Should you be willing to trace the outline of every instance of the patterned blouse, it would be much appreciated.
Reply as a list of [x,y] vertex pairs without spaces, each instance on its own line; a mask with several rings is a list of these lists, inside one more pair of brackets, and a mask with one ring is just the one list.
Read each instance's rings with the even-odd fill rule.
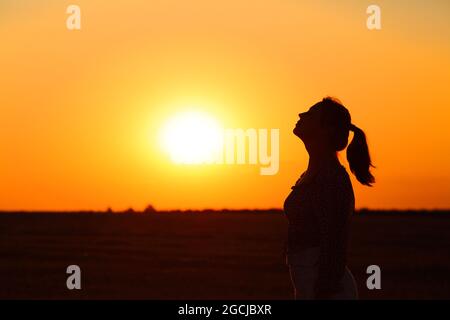
[[307,180],[304,172],[286,199],[284,205],[284,211],[288,220],[287,254],[294,253],[306,248],[320,247],[320,256],[318,264],[318,281],[316,287],[318,297],[333,293],[338,289],[338,283],[345,271],[350,217],[354,211],[355,201],[352,185],[346,169],[341,164],[331,164],[325,166],[314,176]]

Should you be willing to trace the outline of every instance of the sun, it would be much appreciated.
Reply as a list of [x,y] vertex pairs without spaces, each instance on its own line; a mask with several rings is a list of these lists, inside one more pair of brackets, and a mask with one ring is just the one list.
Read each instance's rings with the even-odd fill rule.
[[192,111],[181,112],[169,119],[161,129],[161,137],[160,141],[164,150],[168,153],[173,162],[179,164],[194,164],[213,163],[217,157],[223,145],[222,140],[222,129],[219,123],[214,117],[202,112]]

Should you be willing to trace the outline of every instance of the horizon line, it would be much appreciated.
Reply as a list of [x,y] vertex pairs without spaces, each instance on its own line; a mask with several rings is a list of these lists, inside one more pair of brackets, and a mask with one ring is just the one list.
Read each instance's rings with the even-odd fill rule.
[[[245,212],[284,212],[283,208],[244,208],[234,209],[228,208],[214,209],[210,208],[198,209],[165,209],[159,210],[154,208],[148,209],[147,208],[139,210],[130,207],[130,208],[119,210],[113,210],[111,207],[103,210],[88,209],[64,210],[56,210],[58,209],[49,210],[34,209],[28,210],[22,209],[8,210],[0,209],[0,214],[15,213],[49,213],[53,214],[62,213],[100,213],[104,214],[113,213],[123,213],[141,213],[145,214],[160,213],[193,213],[200,212],[198,213],[215,212],[228,212],[232,213]],[[409,212],[413,213],[420,212],[450,212],[450,208],[386,208],[382,209],[378,208],[372,208],[362,207],[360,208],[355,208],[355,213],[376,212]]]

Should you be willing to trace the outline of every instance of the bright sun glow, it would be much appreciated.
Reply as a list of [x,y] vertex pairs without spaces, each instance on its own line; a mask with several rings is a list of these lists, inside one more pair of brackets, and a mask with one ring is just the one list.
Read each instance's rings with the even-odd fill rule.
[[173,162],[181,164],[191,164],[212,163],[215,159],[222,145],[222,129],[218,122],[212,117],[200,112],[184,112],[178,114],[169,120],[162,129],[161,136],[161,142],[163,147],[168,153]]

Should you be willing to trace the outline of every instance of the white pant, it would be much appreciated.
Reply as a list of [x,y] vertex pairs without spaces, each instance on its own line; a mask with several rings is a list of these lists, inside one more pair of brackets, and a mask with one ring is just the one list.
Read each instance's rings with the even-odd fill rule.
[[[286,261],[289,268],[292,283],[294,287],[295,299],[298,300],[309,300],[314,299],[315,293],[315,286],[318,275],[317,263],[319,259],[320,251],[319,247],[306,249],[294,254],[288,254],[286,257]],[[341,281],[341,290],[329,298],[335,300],[349,300],[358,299],[358,294],[355,280],[349,269],[345,266],[345,271]]]

